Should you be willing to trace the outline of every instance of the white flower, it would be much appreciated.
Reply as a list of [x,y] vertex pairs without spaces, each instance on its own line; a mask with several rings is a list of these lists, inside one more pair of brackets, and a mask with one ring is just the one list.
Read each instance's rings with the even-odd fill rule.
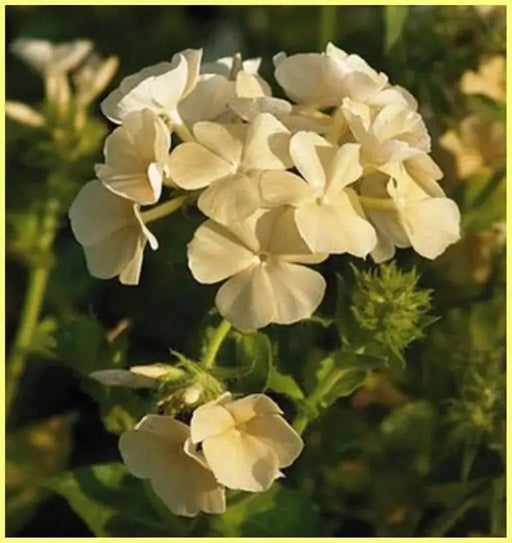
[[83,186],[70,207],[69,214],[72,230],[77,240],[83,247],[89,272],[96,278],[107,279],[119,275],[120,282],[124,284],[138,284],[142,263],[144,247],[148,241],[154,251],[158,246],[157,240],[144,224],[140,215],[138,205],[109,191],[99,180],[93,180]]
[[201,283],[211,284],[230,278],[219,290],[216,297],[216,303],[219,313],[240,329],[255,329],[263,327],[270,323],[289,324],[310,317],[322,300],[325,290],[325,281],[319,273],[297,264],[302,263],[317,263],[325,260],[326,255],[311,254],[300,237],[294,222],[293,209],[279,208],[264,212],[260,211],[244,221],[223,226],[211,220],[207,221],[197,229],[188,247],[188,263],[194,278]]
[[[413,171],[416,179],[413,179],[404,165],[399,165],[393,178],[365,178],[361,185],[361,202],[366,213],[378,232],[379,242],[371,255],[378,263],[392,257],[396,247],[413,247],[416,252],[429,259],[434,259],[444,252],[447,247],[460,239],[460,212],[455,202],[445,196],[440,186],[425,172],[429,171],[420,167]],[[419,166],[426,166],[425,162]]]
[[119,58],[112,56],[105,59],[101,59],[96,55],[92,55],[80,68],[73,76],[73,80],[76,87],[76,91],[77,101],[82,105],[89,105],[104,91],[112,79],[119,65]]
[[194,50],[188,49],[180,53],[175,54],[170,62],[162,62],[144,69],[123,79],[118,89],[112,91],[101,104],[103,114],[112,121],[119,124],[124,117],[132,112],[146,108],[178,124],[183,123],[177,111],[180,102],[192,91],[196,84],[199,72],[202,50]]
[[258,113],[271,113],[277,115],[289,114],[291,106],[284,100],[271,97],[271,89],[268,84],[257,72],[261,59],[251,59],[243,62],[239,53],[234,56],[222,58],[212,63],[207,63],[202,66],[201,73],[194,89],[180,104],[178,110],[182,119],[191,127],[197,122],[204,121],[231,122],[234,118],[233,111],[245,120],[251,120]]
[[267,169],[285,169],[291,165],[288,149],[290,133],[279,121],[269,114],[259,114],[248,125],[236,124],[225,125],[207,122],[195,123],[193,132],[197,142],[182,143],[175,148],[169,158],[169,169],[172,180],[180,187],[189,190],[206,188],[199,197],[198,206],[203,213],[219,222],[226,223],[244,219],[256,211],[260,204],[259,192],[257,178],[260,172]]
[[210,74],[216,74],[221,75],[233,81],[241,70],[249,74],[254,75],[258,74],[258,71],[261,64],[261,58],[248,59],[243,61],[240,53],[236,53],[235,55],[227,57],[223,57],[209,63],[204,63],[201,69],[201,73]]
[[355,191],[347,186],[360,178],[362,170],[359,160],[360,145],[351,143],[346,144],[339,148],[330,144],[323,137],[311,132],[299,132],[292,137],[290,144],[290,153],[296,167],[306,181],[289,172],[269,172],[262,174],[260,181],[263,205],[291,205],[295,208],[294,217],[300,234],[312,252],[325,253],[348,253],[364,258],[376,245],[377,240],[374,228],[362,216]]
[[205,457],[217,480],[228,488],[258,492],[267,490],[275,479],[282,476],[280,469],[291,465],[303,449],[303,441],[297,432],[281,417],[282,411],[267,395],[255,394],[233,401],[230,393],[225,393],[219,398],[196,409],[191,420],[191,441],[196,444],[201,443]]
[[461,80],[461,91],[465,94],[480,94],[497,101],[505,102],[506,96],[506,61],[504,56],[497,55],[480,62],[478,72],[466,71]]
[[376,72],[358,55],[349,55],[329,42],[325,53],[321,54],[313,53],[299,54],[288,57],[282,52],[274,57],[275,73],[276,79],[289,97],[297,103],[318,109],[322,109],[341,105],[344,98],[349,97],[364,101],[369,100],[387,85],[388,80],[385,74]]
[[178,106],[178,112],[180,117],[190,129],[196,122],[203,121],[214,121],[223,120],[227,113],[229,113],[228,102],[231,98],[235,96],[235,87],[234,83],[222,75],[212,74],[203,74],[198,77],[197,82],[192,92],[181,101]]
[[190,435],[189,427],[171,417],[156,415],[146,415],[134,429],[124,433],[120,438],[119,447],[124,462],[132,474],[139,478],[150,479],[152,488],[157,495],[174,514],[190,517],[196,516],[201,511],[208,513],[223,513],[226,509],[224,489],[218,484],[200,453],[195,452],[187,441]]
[[369,105],[350,99],[345,99],[342,106],[341,110],[356,141],[361,144],[361,160],[366,170],[380,169],[382,165],[393,162],[398,162],[430,152],[430,138],[424,122],[419,114],[403,103],[391,103],[379,109],[377,113]]
[[92,42],[88,40],[77,40],[73,42],[56,44],[43,40],[21,38],[16,40],[11,44],[10,49],[14,54],[38,72],[42,74],[49,72],[68,72],[78,66],[90,52],[93,46]]
[[170,143],[170,133],[164,122],[147,108],[129,114],[122,120],[122,125],[114,130],[106,139],[104,148],[105,164],[96,164],[95,171],[97,176],[109,190],[118,195],[132,200],[142,205],[153,204],[159,200],[166,171],[166,164]]

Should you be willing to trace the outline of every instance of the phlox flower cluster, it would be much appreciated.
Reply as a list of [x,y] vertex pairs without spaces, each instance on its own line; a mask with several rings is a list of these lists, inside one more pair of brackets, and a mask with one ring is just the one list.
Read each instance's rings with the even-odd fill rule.
[[[285,420],[278,405],[265,394],[253,394],[236,399],[229,392],[225,392],[212,401],[200,404],[203,390],[192,384],[182,394],[182,404],[195,407],[188,425],[174,417],[164,414],[149,414],[143,417],[134,428],[122,434],[118,445],[124,462],[132,474],[143,479],[149,479],[153,490],[174,514],[191,517],[201,513],[223,513],[226,509],[225,488],[259,493],[268,490],[275,480],[284,476],[280,470],[291,465],[304,448],[302,438]],[[90,376],[106,385],[133,388],[156,388],[161,380],[165,380],[166,370],[155,365],[133,367],[128,370],[104,370],[93,372]]]
[[164,184],[174,192],[174,199],[161,205],[170,211],[192,201],[208,219],[199,227],[188,246],[189,267],[195,279],[202,283],[224,282],[216,295],[218,311],[238,329],[256,329],[272,323],[289,324],[311,316],[323,298],[326,283],[320,274],[306,266],[324,261],[331,254],[348,254],[381,262],[392,257],[396,248],[410,247],[426,258],[434,259],[460,238],[460,216],[456,204],[446,196],[438,183],[443,174],[430,156],[430,138],[414,99],[405,89],[391,84],[385,74],[375,71],[363,59],[329,44],[324,52],[274,56],[275,77],[287,98],[272,97],[270,85],[258,74],[259,59],[242,61],[240,55],[203,64],[201,50],[187,50],[125,78],[100,106],[107,118],[118,125],[105,142],[104,163],[96,166],[96,178],[84,186],[69,209],[73,233],[83,246],[90,274],[100,278],[118,277],[123,284],[138,284],[146,244],[155,250],[159,245],[145,223],[166,213],[143,208],[159,202]]

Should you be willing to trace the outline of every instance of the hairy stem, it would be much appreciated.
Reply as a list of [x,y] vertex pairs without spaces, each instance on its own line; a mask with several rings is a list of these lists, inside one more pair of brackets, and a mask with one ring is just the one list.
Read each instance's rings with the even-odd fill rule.
[[207,348],[203,361],[203,366],[207,369],[212,368],[215,363],[216,357],[218,353],[223,342],[227,336],[231,328],[231,324],[227,320],[223,319],[218,327],[215,332]]
[[306,399],[306,403],[309,408],[308,411],[300,411],[296,416],[292,424],[295,430],[300,434],[304,432],[309,423],[313,421],[318,416],[314,413],[317,413],[318,405],[322,399],[332,388],[335,385],[343,371],[343,368],[333,367],[328,373],[323,380],[319,382],[315,388]]
[[45,295],[48,280],[51,269],[50,254],[59,223],[58,216],[60,207],[57,200],[52,199],[47,202],[44,217],[42,223],[42,230],[38,245],[39,260],[30,266],[26,295],[22,307],[16,335],[11,350],[6,369],[6,413],[8,414],[18,390],[20,380],[25,370],[26,360],[35,329],[38,323]]

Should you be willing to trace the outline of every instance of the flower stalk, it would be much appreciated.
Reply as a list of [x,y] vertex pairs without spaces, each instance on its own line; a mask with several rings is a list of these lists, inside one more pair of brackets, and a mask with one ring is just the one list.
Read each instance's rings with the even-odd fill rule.
[[141,213],[141,216],[145,224],[157,220],[173,213],[182,207],[187,198],[187,195],[183,195],[172,199],[149,210]]
[[26,295],[23,305],[16,335],[11,350],[6,369],[6,411],[8,414],[19,387],[19,382],[25,370],[27,356],[34,333],[38,323],[46,291],[47,284],[51,269],[50,254],[59,224],[58,217],[60,206],[56,199],[51,199],[47,202],[39,245],[39,258],[30,265]]
[[203,364],[204,368],[209,369],[213,367],[215,363],[217,355],[221,347],[231,328],[230,322],[225,319],[223,319],[218,327],[215,332],[208,346],[203,360]]

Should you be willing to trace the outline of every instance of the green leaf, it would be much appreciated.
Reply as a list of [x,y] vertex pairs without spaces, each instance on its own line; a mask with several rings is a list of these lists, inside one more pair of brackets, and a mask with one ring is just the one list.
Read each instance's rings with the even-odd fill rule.
[[317,395],[316,403],[325,408],[332,404],[339,398],[348,396],[363,385],[370,370],[381,365],[382,361],[380,358],[356,353],[348,353],[340,351],[324,359],[321,363],[316,375],[320,390]]
[[236,332],[232,333],[235,344],[235,357],[237,365],[240,370],[240,376],[233,384],[230,388],[233,392],[254,393],[263,392],[267,388],[269,380],[271,368],[273,363],[272,346],[268,337],[264,334],[260,332],[245,334]]
[[408,6],[391,5],[384,7],[385,31],[385,50],[388,54],[390,51],[400,38],[408,15]]
[[55,353],[57,345],[54,335],[57,329],[58,325],[57,321],[51,317],[47,317],[40,321],[37,325],[32,336],[30,350],[33,353],[48,358],[57,358]]
[[327,535],[322,522],[308,497],[298,490],[286,488],[276,483],[267,492],[249,495],[229,507],[223,515],[212,517],[210,521],[210,527],[214,536],[237,537],[302,537]]
[[282,373],[273,366],[271,366],[268,384],[268,389],[274,392],[288,396],[291,400],[300,400],[304,399],[304,393],[293,377]]
[[169,528],[156,512],[147,496],[145,488],[142,482],[129,474],[125,466],[118,463],[79,468],[52,479],[47,483],[50,488],[67,499],[73,510],[80,516],[95,535],[101,537],[160,537],[173,535]]
[[151,401],[151,397],[141,397],[135,391],[128,389],[106,386],[92,379],[84,379],[81,384],[81,388],[99,405],[101,418],[107,430],[118,435],[134,427],[141,418],[152,409]]
[[56,353],[62,361],[82,375],[86,376],[96,370],[120,367],[124,359],[126,348],[126,336],[122,335],[110,344],[106,338],[105,331],[99,321],[93,316],[80,314],[67,321],[62,323],[55,332],[55,339],[57,344]]

